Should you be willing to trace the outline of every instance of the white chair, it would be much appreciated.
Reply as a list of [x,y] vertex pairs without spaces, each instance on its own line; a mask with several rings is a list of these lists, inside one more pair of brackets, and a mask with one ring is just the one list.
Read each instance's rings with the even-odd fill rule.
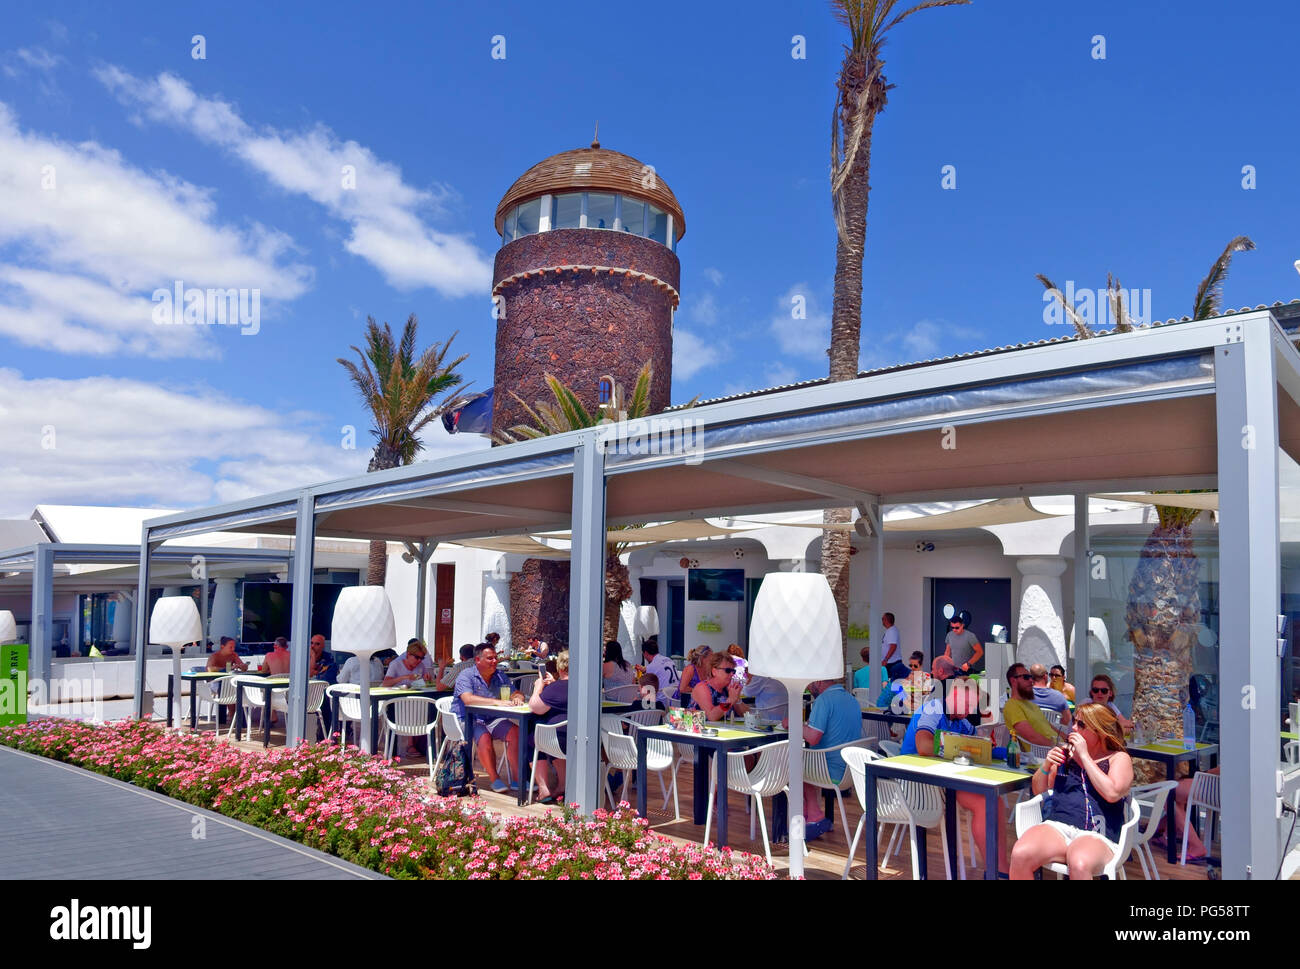
[[[900,833],[904,824],[910,832],[913,879],[919,879],[919,849],[916,828],[939,829],[946,876],[951,880],[952,874],[948,856],[943,792],[934,786],[890,779],[877,779],[876,784],[878,825],[892,824],[900,826],[896,832]],[[864,812],[866,808],[866,762],[880,758],[875,752],[860,747],[847,749],[842,755],[852,779],[855,793]],[[851,843],[842,878],[847,879],[866,819],[865,814],[860,820]],[[885,855],[885,861],[893,850],[892,845]]]
[[[630,717],[618,717],[603,715],[601,725],[601,741],[607,760],[604,766],[603,786],[612,810],[616,803],[609,780],[613,770],[623,771],[624,779],[619,800],[626,800],[627,790],[638,765],[637,758],[636,729],[641,725]],[[671,770],[673,774],[671,791],[674,802],[674,820],[680,817],[676,775],[672,742],[665,739],[651,738],[647,741],[646,770],[658,774],[666,808],[669,794],[662,772]]]
[[244,687],[242,694],[242,701],[244,725],[247,732],[245,736],[251,740],[254,727],[254,713],[259,721],[265,708],[265,693],[266,687],[262,677],[243,677]]
[[1057,728],[1061,727],[1062,717],[1060,711],[1041,706],[1038,707],[1047,721],[1052,727]]
[[1149,880],[1160,880],[1155,858],[1149,844],[1164,815],[1168,799],[1177,787],[1177,783],[1174,779],[1145,785],[1133,787],[1129,793],[1138,807],[1142,821],[1134,841],[1133,851],[1138,860],[1145,878]]
[[854,688],[851,693],[859,703],[859,705],[873,705],[869,688]]
[[[384,702],[379,709],[379,714],[386,729],[385,759],[392,759],[397,736],[412,737],[425,736],[431,748],[433,741],[433,734],[437,726],[438,712],[433,698],[421,696],[395,698]],[[430,758],[431,778],[432,774],[432,758]]]
[[1207,817],[1212,825],[1214,816],[1220,812],[1220,775],[1206,772],[1199,772],[1194,775],[1186,806],[1181,854],[1179,864],[1185,866],[1186,862],[1189,833],[1194,810],[1200,808],[1202,824],[1205,833],[1204,842],[1207,852],[1213,839],[1212,828],[1205,828]]
[[899,756],[901,749],[901,743],[891,740],[879,740],[878,745],[880,752],[886,757]]
[[354,738],[359,745],[361,725],[361,708],[359,694],[336,685],[330,685],[326,691],[328,696],[338,698],[338,722],[333,725],[333,729],[339,732],[341,745],[347,745],[347,729],[349,724],[355,724],[354,731]]
[[[1125,800],[1123,824],[1121,828],[1118,848],[1101,872],[1102,877],[1110,879],[1126,879],[1124,866],[1136,841],[1141,814],[1133,798],[1129,797]],[[1028,829],[1042,822],[1041,809],[1043,794],[1017,804],[1015,814],[1015,825],[1018,838],[1023,837]],[[1045,866],[1058,875],[1067,877],[1070,869],[1064,864],[1055,862]]]
[[[229,675],[213,679],[203,684],[207,695],[199,694],[199,721],[210,720],[219,733],[218,712],[221,707],[235,705],[237,689],[235,677]],[[228,737],[233,725],[233,710],[227,730]],[[205,717],[203,710],[206,705],[208,712]]]
[[[726,768],[728,789],[756,799],[758,819],[761,827],[765,855],[768,863],[772,864],[763,798],[773,796],[787,789],[789,740],[782,740],[747,750],[728,752]],[[716,791],[716,773],[711,771],[704,838],[703,844],[708,845]],[[746,769],[745,758],[757,755],[757,761],[752,771]],[[754,817],[751,813],[750,836],[752,841]]]
[[607,701],[619,703],[631,703],[640,699],[640,688],[634,683],[605,688],[602,692],[602,698]]
[[521,676],[519,679],[515,689],[526,697],[531,696],[532,691],[539,677],[537,673]]
[[[325,731],[323,715],[321,711],[329,684],[322,680],[309,680],[307,697],[306,714],[309,719],[314,713],[316,717],[320,735],[324,736]],[[287,721],[287,689],[277,689],[272,691],[272,710],[285,712]]]
[[877,720],[864,720],[863,725],[863,737],[867,739],[874,740],[878,742],[886,741],[893,742],[893,736],[889,722]]
[[874,739],[861,738],[829,748],[805,748],[803,752],[804,760],[804,782],[820,789],[834,791],[847,843],[850,836],[842,794],[851,788],[852,779],[848,770],[844,769],[839,782],[835,781],[830,777],[829,759],[828,755],[832,753],[841,753],[852,746],[870,749],[876,744]]
[[559,731],[567,726],[567,720],[554,724],[540,723],[536,725],[533,738],[533,753],[527,803],[532,803],[536,780],[539,755],[547,755],[555,759],[566,760],[566,752],[559,740]]
[[435,775],[441,763],[453,744],[466,741],[463,721],[453,707],[455,697],[436,698],[435,705],[438,712],[436,722],[442,737],[434,764],[431,770]]

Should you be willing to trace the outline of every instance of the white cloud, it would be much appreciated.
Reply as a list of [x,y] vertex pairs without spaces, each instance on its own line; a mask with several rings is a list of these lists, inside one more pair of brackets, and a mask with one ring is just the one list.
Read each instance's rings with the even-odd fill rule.
[[706,368],[714,365],[723,359],[724,352],[717,341],[706,342],[693,334],[680,328],[675,328],[673,336],[673,375],[676,379],[687,380]]
[[910,328],[901,328],[885,331],[863,328],[863,347],[859,363],[860,369],[867,370],[907,363],[914,363],[967,351],[973,348],[969,342],[980,337],[981,331],[971,327],[927,318],[919,321]]
[[796,283],[777,300],[777,307],[771,319],[769,329],[781,351],[787,355],[826,364],[828,348],[830,344],[830,315],[822,307],[807,283]]
[[286,262],[293,243],[288,237],[258,225],[242,230],[218,223],[210,192],[164,173],[145,173],[126,162],[118,153],[92,142],[73,144],[21,130],[8,107],[0,102],[0,332],[34,347],[101,354],[128,352],[160,356],[210,356],[217,350],[208,327],[159,327],[152,322],[152,292],[181,279],[187,286],[260,289],[263,300],[293,299],[305,291],[311,276],[310,267]]
[[707,267],[702,270],[702,274],[716,287],[722,284],[724,277],[721,271],[712,267]]
[[712,326],[717,323],[719,313],[716,301],[713,294],[707,292],[700,296],[687,302],[687,317],[692,321],[707,326]]
[[417,189],[406,183],[398,166],[382,160],[356,141],[342,140],[323,124],[299,133],[250,126],[230,103],[196,94],[184,80],[165,72],[152,79],[139,79],[113,66],[96,70],[96,77],[127,106],[139,108],[146,118],[187,130],[199,139],[229,151],[285,191],[306,196],[352,227],[346,250],[373,264],[392,285],[400,288],[433,287],[445,295],[455,297],[487,292],[491,277],[490,259],[465,237],[437,231],[424,224],[420,212],[437,210],[441,196],[438,191]]
[[794,368],[782,363],[776,363],[767,367],[764,371],[764,377],[765,385],[769,387],[780,386],[798,382],[801,378],[798,371]]
[[[0,382],[7,390],[0,402],[0,452],[6,455],[5,487],[0,495],[0,516],[26,516],[37,503],[95,504],[184,508],[224,502],[364,472],[370,452],[366,427],[357,427],[356,450],[343,450],[341,431],[312,414],[286,414],[230,397],[209,388],[166,388],[156,383],[106,377],[80,379],[26,378],[16,371],[0,369]],[[486,439],[471,435],[447,436],[440,426],[426,437],[425,459],[487,447]]]

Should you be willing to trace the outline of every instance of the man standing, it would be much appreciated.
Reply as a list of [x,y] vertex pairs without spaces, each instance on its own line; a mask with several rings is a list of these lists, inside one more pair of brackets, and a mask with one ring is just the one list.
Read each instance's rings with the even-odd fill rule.
[[[474,666],[463,671],[457,678],[454,690],[458,715],[470,719],[472,726],[471,744],[477,750],[480,762],[488,776],[493,792],[502,793],[517,786],[520,779],[518,726],[508,718],[490,719],[490,708],[524,703],[527,699],[517,691],[511,692],[510,678],[497,670],[496,651],[484,642],[474,650]],[[506,742],[508,759],[515,781],[510,787],[499,778],[493,743],[496,739]],[[508,700],[501,699],[503,688],[507,692]]]
[[895,624],[895,618],[893,612],[886,612],[882,614],[881,620],[884,631],[882,642],[884,653],[881,660],[886,670],[889,680],[903,679],[909,675],[909,669],[902,657],[899,632]]
[[950,630],[945,641],[945,653],[934,660],[933,671],[935,676],[944,680],[953,675],[963,675],[981,670],[984,653],[980,640],[968,629],[969,613],[964,611],[950,620]]
[[1062,726],[1068,726],[1070,722],[1069,702],[1064,693],[1050,687],[1048,669],[1042,664],[1035,663],[1028,669],[1033,679],[1033,695],[1034,701],[1038,706],[1055,711],[1060,714]]

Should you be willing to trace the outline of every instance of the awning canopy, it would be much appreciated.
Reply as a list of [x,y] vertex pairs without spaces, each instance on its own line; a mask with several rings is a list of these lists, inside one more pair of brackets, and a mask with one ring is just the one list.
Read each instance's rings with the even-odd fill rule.
[[1141,504],[1200,510],[1218,510],[1218,492],[1203,492],[1205,493],[1169,494],[1138,493],[1134,494],[1119,493],[1107,494],[1096,494],[1091,497],[1109,500],[1116,500]]

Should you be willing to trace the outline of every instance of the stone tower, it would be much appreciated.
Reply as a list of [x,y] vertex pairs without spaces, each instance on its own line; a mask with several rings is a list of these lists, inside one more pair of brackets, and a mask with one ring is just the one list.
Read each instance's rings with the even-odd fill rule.
[[512,184],[496,209],[495,224],[503,243],[496,256],[492,293],[497,306],[493,431],[505,430],[528,419],[512,392],[529,404],[552,399],[543,378],[548,372],[569,386],[589,408],[602,400],[602,377],[611,376],[629,391],[646,359],[652,363],[651,411],[660,412],[670,404],[673,314],[679,302],[680,266],[675,250],[686,229],[677,197],[652,167],[593,142],[591,147],[563,152],[537,163]]

